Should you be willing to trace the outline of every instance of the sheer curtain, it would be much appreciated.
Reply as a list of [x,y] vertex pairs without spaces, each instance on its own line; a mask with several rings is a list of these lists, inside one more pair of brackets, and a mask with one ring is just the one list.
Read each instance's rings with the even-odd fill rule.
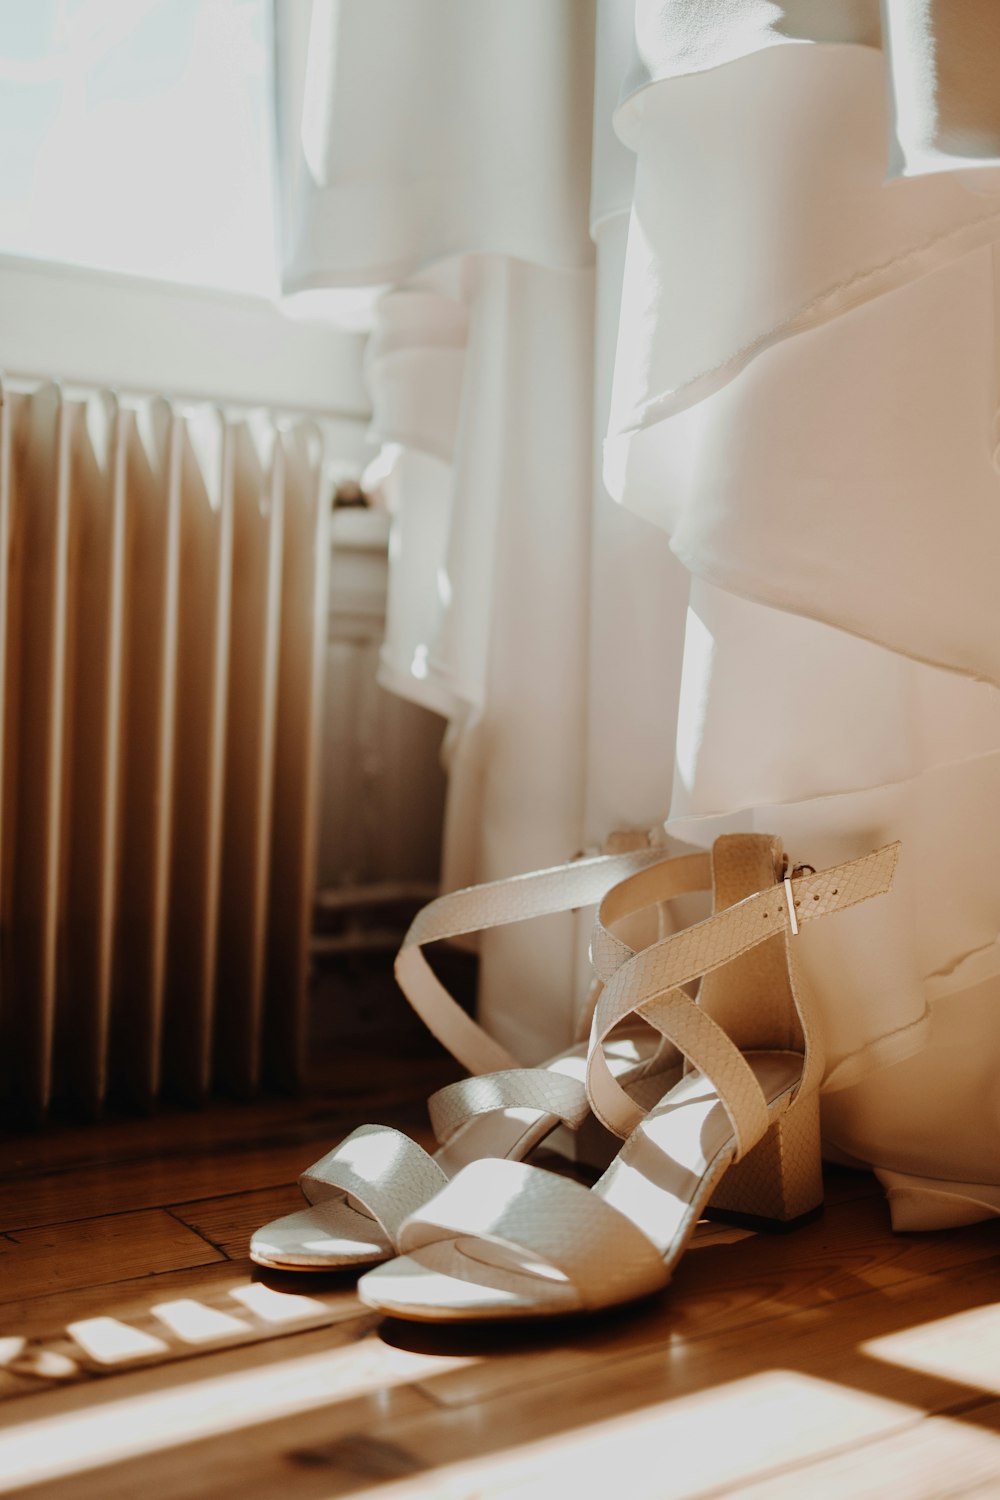
[[[1000,17],[989,1],[609,0],[596,8],[574,0],[317,0],[276,7],[276,67],[285,291],[370,320],[369,368],[384,494],[397,515],[384,680],[450,716],[452,768],[446,880],[453,885],[559,860],[618,824],[666,820],[670,832],[704,845],[725,828],[779,831],[796,857],[820,866],[901,836],[905,851],[894,897],[802,934],[803,952],[821,993],[830,1059],[823,1124],[829,1153],[880,1170],[898,1227],[951,1223],[1000,1212],[1000,828],[1000,670],[996,286],[1000,229],[1000,113],[987,64],[1000,42]],[[572,923],[491,940],[483,950],[483,1018],[507,1045],[530,1057],[565,1039],[583,979]],[[590,454],[603,438],[603,485]]]

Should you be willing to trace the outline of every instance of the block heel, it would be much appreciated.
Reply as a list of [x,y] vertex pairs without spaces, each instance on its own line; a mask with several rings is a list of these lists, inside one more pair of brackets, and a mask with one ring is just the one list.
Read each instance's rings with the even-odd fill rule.
[[819,1096],[816,1092],[794,1103],[772,1126],[753,1149],[726,1172],[712,1196],[705,1214],[708,1218],[773,1232],[789,1232],[821,1214],[823,1205]]

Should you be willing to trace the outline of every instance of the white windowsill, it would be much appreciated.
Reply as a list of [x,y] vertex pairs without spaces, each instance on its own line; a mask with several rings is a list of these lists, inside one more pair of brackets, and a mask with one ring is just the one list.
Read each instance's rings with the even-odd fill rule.
[[266,300],[0,254],[0,375],[9,379],[53,379],[72,384],[101,385],[125,392],[156,393],[179,399],[206,399],[226,405],[260,406],[325,418],[361,438],[371,411],[360,373],[364,335],[292,320]]

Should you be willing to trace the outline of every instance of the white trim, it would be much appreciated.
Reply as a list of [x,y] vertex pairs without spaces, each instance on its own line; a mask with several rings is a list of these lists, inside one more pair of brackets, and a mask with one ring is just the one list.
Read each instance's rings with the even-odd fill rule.
[[363,334],[292,320],[268,300],[6,255],[0,255],[0,372],[11,377],[108,386],[119,391],[162,394],[181,399],[201,399],[340,418],[351,425],[366,426],[371,410],[362,379]]

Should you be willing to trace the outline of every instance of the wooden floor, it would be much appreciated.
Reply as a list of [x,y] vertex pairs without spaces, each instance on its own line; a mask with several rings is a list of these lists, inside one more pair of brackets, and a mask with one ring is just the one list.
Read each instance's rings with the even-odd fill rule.
[[766,1237],[704,1224],[667,1293],[625,1312],[524,1330],[448,1332],[430,1326],[383,1322],[358,1305],[351,1278],[283,1276],[254,1272],[244,1253],[249,1232],[261,1222],[297,1206],[296,1173],[364,1118],[419,1122],[415,1099],[453,1073],[432,1057],[384,1064],[346,1053],[326,1097],[84,1126],[4,1139],[0,1187],[0,1494],[49,1497],[313,1500],[329,1496],[538,1497],[824,1497],[1000,1496],[1000,1230],[996,1223],[940,1234],[893,1237],[875,1181],[865,1174],[831,1171],[826,1216],[789,1237]]

